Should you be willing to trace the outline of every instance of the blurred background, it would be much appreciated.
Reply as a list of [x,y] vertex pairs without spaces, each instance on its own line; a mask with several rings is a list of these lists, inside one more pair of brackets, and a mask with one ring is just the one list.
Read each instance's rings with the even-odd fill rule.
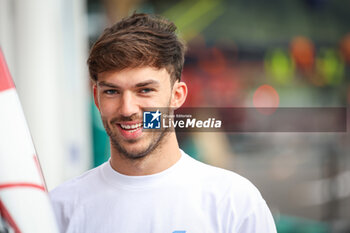
[[[350,0],[271,0],[267,1],[251,0],[167,0],[47,0],[0,0],[0,43],[16,85],[40,160],[49,190],[66,180],[106,161],[109,156],[109,143],[97,110],[93,104],[86,62],[89,48],[105,28],[135,11],[160,14],[172,20],[178,27],[178,34],[189,44],[183,76],[189,87],[189,95],[185,105],[191,107],[348,107],[350,102]],[[248,178],[258,187],[273,213],[279,232],[350,232],[350,139],[349,132],[339,133],[185,133],[178,134],[181,148],[192,156],[202,161],[234,171]]]

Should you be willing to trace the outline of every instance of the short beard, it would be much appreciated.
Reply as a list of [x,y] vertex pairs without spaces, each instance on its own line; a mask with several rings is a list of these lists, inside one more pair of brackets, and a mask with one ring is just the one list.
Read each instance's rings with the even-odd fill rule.
[[170,130],[165,129],[161,132],[159,133],[157,138],[151,142],[147,149],[138,153],[130,153],[123,148],[120,144],[110,128],[105,120],[103,122],[107,133],[110,139],[111,145],[115,149],[123,156],[128,159],[133,160],[138,160],[145,157],[156,150],[157,149],[161,148],[162,143],[163,144],[165,137],[169,131]]
[[[160,148],[164,143],[165,137],[168,133],[169,135],[170,130],[169,128],[165,128],[160,132],[156,134],[157,136],[150,144],[146,150],[136,153],[131,153],[126,150],[120,144],[116,136],[111,129],[107,121],[108,120],[102,119],[105,128],[108,135],[110,139],[111,145],[115,149],[125,158],[132,160],[138,160],[143,158],[155,151],[155,150]],[[162,112],[165,114],[169,115],[171,111],[169,107],[166,112]],[[112,119],[111,122],[112,125],[120,119]],[[122,117],[123,120],[133,120],[133,118],[128,119],[128,117]],[[138,140],[129,140],[130,143],[134,143]],[[137,116],[133,117],[137,119]],[[169,106],[170,104],[170,100],[168,105]]]

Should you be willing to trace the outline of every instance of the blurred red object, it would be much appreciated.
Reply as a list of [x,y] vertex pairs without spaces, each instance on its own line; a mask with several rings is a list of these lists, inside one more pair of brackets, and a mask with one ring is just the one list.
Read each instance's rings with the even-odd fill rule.
[[350,64],[350,33],[349,33],[345,36],[344,36],[340,42],[340,51],[342,55],[344,60],[348,63],[349,66]]
[[314,65],[315,57],[315,49],[314,45],[311,40],[307,38],[302,36],[299,36],[294,38],[291,42],[290,47],[292,57],[297,67],[298,68],[304,71],[307,71],[312,69]]

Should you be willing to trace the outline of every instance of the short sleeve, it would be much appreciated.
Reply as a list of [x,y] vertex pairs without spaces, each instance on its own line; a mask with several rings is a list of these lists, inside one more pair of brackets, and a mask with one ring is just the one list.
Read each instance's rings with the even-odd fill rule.
[[276,227],[271,213],[265,201],[262,200],[255,208],[253,208],[252,212],[244,218],[239,226],[238,225],[237,233],[258,233],[262,232],[267,233],[276,233]]
[[58,190],[54,190],[49,193],[49,194],[51,202],[54,212],[60,233],[64,233],[67,232],[68,224],[69,226],[70,216],[73,208],[71,204],[69,204],[67,200],[65,200],[66,195],[60,195],[60,191]]
[[237,175],[231,183],[231,187],[226,192],[226,196],[222,200],[219,206],[219,213],[221,221],[222,232],[227,233],[276,233],[276,228],[273,217],[265,201],[256,187],[248,180]]

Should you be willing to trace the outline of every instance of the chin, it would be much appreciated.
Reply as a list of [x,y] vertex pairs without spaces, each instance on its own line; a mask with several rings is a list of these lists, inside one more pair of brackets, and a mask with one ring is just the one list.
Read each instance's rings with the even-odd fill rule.
[[149,146],[141,145],[122,145],[119,143],[112,140],[112,146],[123,156],[129,159],[140,159],[145,157],[152,152],[155,148],[153,148],[151,144]]
[[165,137],[168,132],[164,130],[164,131],[158,133],[146,134],[140,138],[133,140],[125,140],[122,136],[117,134],[117,132],[112,132],[109,128],[105,128],[110,138],[112,147],[119,152],[119,154],[125,158],[133,160],[140,159],[145,157],[150,154],[155,150],[162,146]]

